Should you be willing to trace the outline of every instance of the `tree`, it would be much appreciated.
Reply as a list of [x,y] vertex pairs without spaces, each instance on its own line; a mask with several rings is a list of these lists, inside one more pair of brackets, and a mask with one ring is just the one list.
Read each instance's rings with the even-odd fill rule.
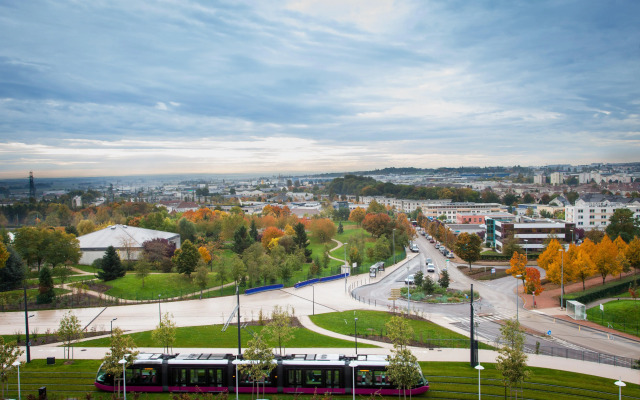
[[372,261],[386,260],[388,258],[392,255],[391,245],[387,237],[383,236],[377,239],[374,244],[372,252],[373,257]]
[[459,235],[455,245],[455,253],[463,260],[469,263],[469,267],[471,271],[471,263],[476,261],[480,258],[480,254],[482,247],[482,239],[478,235],[474,234],[469,234],[464,232]]
[[225,261],[226,259],[222,256],[215,267],[215,271],[217,274],[218,281],[220,282],[220,292],[222,296],[223,287],[224,283],[227,278],[229,273],[229,269],[226,264]]
[[531,267],[526,267],[524,284],[525,293],[529,294],[538,295],[544,290],[541,284],[540,273],[537,268]]
[[178,272],[187,275],[187,277],[191,278],[191,273],[194,272],[197,265],[200,260],[200,254],[197,248],[190,240],[186,240],[182,245],[180,249],[176,250],[172,259],[173,262],[176,266]]
[[40,270],[39,277],[39,293],[37,297],[37,304],[47,304],[52,303],[54,298],[55,298],[54,285],[51,269],[47,266],[45,266]]
[[386,213],[387,211],[384,205],[382,205],[375,200],[372,200],[369,204],[366,211],[367,214],[373,214]]
[[197,286],[201,291],[200,298],[201,299],[203,294],[203,290],[207,287],[208,281],[208,271],[207,267],[203,264],[201,264],[196,270],[195,279],[194,279]]
[[202,246],[198,248],[198,251],[200,255],[202,261],[204,262],[205,266],[210,264],[209,263],[211,262],[212,258],[212,257],[209,251],[206,247]]
[[561,262],[560,261],[561,256],[559,252],[562,248],[559,242],[555,238],[549,242],[549,243],[544,251],[543,251],[538,258],[538,265],[546,271],[548,271],[550,266],[555,263]]
[[597,228],[589,230],[585,233],[585,237],[589,239],[594,243],[597,244],[604,238],[605,234],[606,233],[601,230]]
[[603,283],[604,284],[607,276],[617,273],[619,266],[617,260],[617,247],[606,234],[601,242],[596,245],[595,251],[592,257],[596,270],[602,277]]
[[270,321],[265,328],[264,332],[270,340],[276,343],[280,355],[285,355],[285,347],[287,342],[294,338],[294,334],[297,328],[292,325],[292,317],[289,311],[288,307],[283,308],[276,304],[272,312]]
[[258,232],[256,222],[255,220],[252,220],[250,226],[249,235],[254,242],[257,242],[258,240]]
[[62,317],[57,333],[58,337],[62,338],[63,344],[66,349],[66,354],[65,356],[67,359],[72,358],[71,347],[73,342],[83,337],[82,327],[78,318],[70,310]]
[[523,282],[525,281],[525,275],[527,262],[527,258],[525,254],[519,254],[518,252],[514,252],[511,258],[510,262],[511,268],[507,269],[505,272],[515,277],[520,276]]
[[424,277],[422,284],[422,288],[425,294],[429,295],[433,294],[436,288],[435,283],[431,277],[427,275],[427,276]]
[[421,288],[423,283],[424,275],[422,271],[418,271],[415,275],[414,278],[414,282],[417,288]]
[[626,254],[627,259],[629,262],[630,266],[634,268],[636,274],[639,268],[640,270],[640,238],[636,237],[629,243]]
[[585,280],[594,274],[596,270],[595,265],[592,260],[590,256],[589,252],[583,243],[578,249],[575,258],[570,261],[573,265],[573,269],[576,277],[582,281],[583,285],[583,290],[586,290],[585,284]]
[[406,348],[410,343],[414,335],[414,331],[407,319],[403,316],[394,315],[384,324],[387,332],[387,336],[394,346],[400,349]]
[[235,230],[233,237],[232,250],[237,254],[242,254],[251,244],[251,239],[247,231],[246,226],[242,225]]
[[194,241],[195,239],[196,231],[196,227],[194,223],[185,218],[181,218],[178,223],[178,232],[182,240],[187,241],[185,240]]
[[6,247],[9,255],[3,268],[0,268],[0,291],[6,291],[15,289],[21,285],[25,277],[25,271],[22,260],[17,252],[10,247]]
[[150,274],[151,268],[151,264],[147,261],[143,259],[141,259],[135,264],[134,269],[137,278],[141,279],[142,283],[142,287],[144,288],[144,281],[146,277]]
[[246,274],[246,268],[240,257],[234,254],[230,260],[230,273],[232,278],[236,283],[238,285],[245,280]]
[[0,269],[4,268],[7,261],[10,255],[9,250],[8,252],[7,248],[4,243],[0,242]]
[[110,349],[103,359],[102,369],[107,373],[111,375],[117,376],[122,373],[123,366],[118,362],[126,356],[127,364],[131,364],[135,359],[139,352],[134,350],[135,348],[135,344],[131,336],[125,336],[121,328],[115,326],[110,338]]
[[634,214],[632,210],[627,208],[617,208],[609,220],[609,224],[606,228],[606,233],[613,241],[620,236],[625,242],[629,243],[634,237],[640,234],[639,223],[638,219],[634,218]]
[[308,261],[309,260],[313,251],[307,248],[310,243],[307,236],[304,224],[298,222],[294,227],[294,234],[293,239],[297,247],[304,250]]
[[344,228],[341,221],[340,221],[338,226],[337,231],[338,234],[342,234],[344,232]]
[[17,230],[15,236],[13,244],[14,248],[20,255],[28,266],[37,265],[39,271],[42,263],[44,260],[47,247],[46,239],[47,235],[46,232],[41,229],[33,227],[24,227]]
[[390,381],[394,383],[399,389],[403,390],[403,395],[406,400],[406,390],[411,388],[420,381],[421,377],[417,361],[417,357],[407,348],[395,347],[391,351],[392,355],[389,358],[389,363],[386,367]]
[[394,227],[390,217],[385,213],[376,214],[368,213],[365,217],[362,223],[362,227],[374,237],[378,238],[384,235],[390,236]]
[[325,243],[330,241],[335,235],[337,231],[336,227],[334,222],[326,218],[321,219],[313,219],[309,225],[309,229],[314,237],[318,239],[321,243]]
[[447,289],[449,286],[450,282],[450,278],[447,270],[443,270],[441,274],[441,276],[438,281],[439,286],[443,288],[443,289]]
[[100,269],[98,272],[98,278],[106,282],[121,277],[125,276],[126,271],[122,264],[119,256],[113,246],[109,246],[105,252],[105,255],[101,258]]
[[[238,371],[243,373],[252,379],[254,385],[262,381],[262,382],[266,383],[267,378],[276,365],[272,362],[273,358],[273,352],[271,348],[267,343],[262,336],[262,332],[260,332],[247,342],[247,347],[245,348],[244,357],[245,363],[238,364]],[[264,386],[263,388],[263,398],[264,396]],[[258,395],[259,393],[259,386],[258,388]]]
[[366,215],[366,211],[362,208],[360,207],[356,207],[356,208],[352,210],[349,216],[349,221],[355,222],[358,226],[360,226]]
[[9,378],[13,373],[15,369],[13,365],[19,358],[23,351],[14,343],[6,343],[4,337],[0,335],[0,384],[2,387],[2,398],[5,398],[4,391]]
[[171,349],[175,341],[176,331],[177,329],[175,324],[172,319],[173,315],[167,312],[163,315],[161,320],[156,328],[152,332],[152,341],[153,341],[162,345],[165,352],[169,354],[172,350]]
[[507,257],[512,258],[513,254],[517,252],[521,254],[525,251],[519,243],[517,238],[513,237],[508,237],[503,243],[502,250],[502,254]]
[[272,227],[267,227],[263,232],[261,242],[263,246],[266,250],[269,250],[269,245],[273,239],[278,238],[284,236],[284,231],[281,230],[276,227],[270,226]]
[[526,369],[526,364],[527,356],[524,350],[524,343],[525,337],[520,328],[520,324],[517,320],[513,319],[505,321],[505,324],[500,328],[501,334],[500,340],[502,345],[498,352],[499,354],[496,359],[496,370],[501,373],[504,386],[505,386],[505,398],[507,386],[511,391],[517,384],[521,383],[528,377],[529,373]]
[[351,266],[357,263],[357,265],[361,265],[363,261],[363,258],[359,251],[357,246],[353,245],[349,245],[348,250],[348,260]]

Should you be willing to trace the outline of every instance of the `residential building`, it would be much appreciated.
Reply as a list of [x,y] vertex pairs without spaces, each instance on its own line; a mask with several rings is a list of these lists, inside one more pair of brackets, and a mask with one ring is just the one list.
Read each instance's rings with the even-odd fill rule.
[[622,196],[607,195],[603,195],[599,193],[590,193],[582,195],[574,204],[565,206],[565,220],[575,224],[577,228],[581,228],[587,230],[591,230],[597,228],[603,231],[608,226],[610,218],[617,209],[624,208],[631,210],[636,218],[640,217],[640,198],[630,198]]
[[557,186],[558,185],[562,185],[564,181],[564,174],[560,172],[552,172],[550,176],[550,181],[551,185]]
[[541,220],[526,218],[522,219],[521,222],[509,222],[491,218],[486,218],[487,234],[487,242],[499,252],[501,252],[505,243],[511,238],[515,238],[520,246],[527,252],[539,252],[543,250],[545,246],[545,242],[550,238],[555,238],[563,244],[569,244],[572,240],[575,227],[573,223],[567,223],[563,221],[547,219]]
[[542,185],[546,183],[546,178],[544,174],[535,174],[533,183],[535,184]]

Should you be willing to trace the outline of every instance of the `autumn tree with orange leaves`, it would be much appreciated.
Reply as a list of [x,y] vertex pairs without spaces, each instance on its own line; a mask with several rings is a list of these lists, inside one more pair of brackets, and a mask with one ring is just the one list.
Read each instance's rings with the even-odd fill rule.
[[333,221],[324,217],[323,219],[313,219],[309,225],[309,229],[312,235],[318,239],[321,243],[325,243],[330,241],[332,237],[334,237],[337,232],[337,229]]
[[510,261],[511,268],[507,269],[505,272],[516,278],[519,274],[524,283],[526,278],[525,275],[527,267],[527,258],[525,254],[520,254],[516,251],[513,255]]
[[583,285],[583,290],[586,290],[585,284],[585,280],[595,274],[596,271],[595,266],[591,258],[590,252],[594,249],[589,247],[594,244],[589,239],[585,239],[581,246],[578,247],[575,257],[572,257],[570,261],[575,274],[576,278],[582,281]]
[[281,230],[275,227],[272,226],[265,229],[262,235],[262,238],[261,242],[263,247],[268,250],[271,243],[273,239],[275,239],[284,236],[285,233]]
[[389,215],[380,213],[376,214],[369,213],[365,217],[362,223],[362,227],[374,237],[378,238],[384,235],[390,236],[392,230],[394,226]]
[[361,207],[357,207],[353,210],[352,210],[349,216],[349,221],[355,222],[360,227],[366,215],[366,211]]
[[620,267],[617,259],[618,253],[618,249],[614,242],[612,242],[608,235],[605,235],[603,239],[596,246],[595,252],[592,257],[597,272],[601,275],[603,283],[604,284],[607,276],[616,274]]

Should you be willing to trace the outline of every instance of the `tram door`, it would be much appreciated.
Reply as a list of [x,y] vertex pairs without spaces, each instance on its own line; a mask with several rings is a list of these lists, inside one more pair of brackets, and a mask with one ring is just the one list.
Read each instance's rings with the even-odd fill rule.
[[287,372],[287,383],[285,386],[289,387],[298,388],[302,387],[302,371],[298,369],[289,369]]

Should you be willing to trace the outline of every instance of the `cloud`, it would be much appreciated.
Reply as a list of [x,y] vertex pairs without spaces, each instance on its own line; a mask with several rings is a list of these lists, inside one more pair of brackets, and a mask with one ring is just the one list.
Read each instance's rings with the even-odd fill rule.
[[483,2],[309,1],[266,2],[192,1],[132,2],[123,0],[82,2],[62,1],[0,3],[0,36],[13,38],[0,43],[0,174],[6,176],[37,168],[52,174],[126,174],[134,171],[226,171],[345,170],[387,166],[428,167],[511,163],[637,161],[640,87],[638,49],[640,34],[634,17],[640,10],[640,3],[552,2],[494,4]]

